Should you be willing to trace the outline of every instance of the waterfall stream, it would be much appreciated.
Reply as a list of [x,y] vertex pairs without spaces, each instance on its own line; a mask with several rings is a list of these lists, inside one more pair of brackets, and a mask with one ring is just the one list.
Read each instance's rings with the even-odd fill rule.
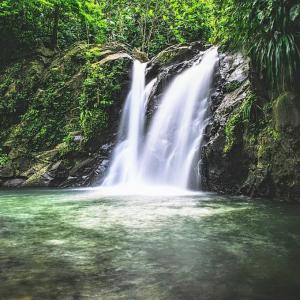
[[106,177],[103,182],[102,186],[129,185],[151,186],[156,185],[171,186],[183,189],[188,189],[191,176],[196,177],[198,172],[191,172],[198,152],[207,122],[208,101],[213,80],[215,67],[218,61],[218,51],[213,46],[190,67],[175,78],[166,91],[157,110],[152,118],[149,129],[144,133],[146,107],[148,98],[154,83],[154,79],[145,87],[146,64],[135,61],[133,68],[132,86],[124,106],[117,144],[113,152],[112,160]]

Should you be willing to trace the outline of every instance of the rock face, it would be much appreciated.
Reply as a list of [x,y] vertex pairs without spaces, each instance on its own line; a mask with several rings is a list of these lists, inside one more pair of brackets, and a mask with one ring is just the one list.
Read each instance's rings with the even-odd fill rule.
[[294,93],[288,92],[273,100],[269,99],[260,92],[260,86],[255,79],[255,74],[251,74],[249,61],[240,54],[220,54],[220,66],[216,82],[216,92],[212,95],[211,106],[211,122],[207,129],[207,140],[201,151],[202,155],[201,160],[202,187],[207,190],[232,194],[242,194],[254,197],[260,197],[276,199],[283,201],[300,201],[300,121],[299,117],[300,109],[300,97]]
[[195,42],[188,45],[178,45],[172,46],[164,50],[154,57],[148,62],[146,78],[147,83],[152,82],[150,81],[155,80],[155,82],[150,95],[147,107],[147,113],[146,111],[148,122],[159,105],[164,92],[165,92],[170,83],[175,77],[186,69],[192,66],[195,62],[195,61],[200,59],[205,50],[207,50],[210,46],[206,46],[199,42]]
[[241,105],[245,100],[250,92],[249,71],[249,62],[240,55],[228,55],[220,54],[220,65],[216,80],[216,89],[211,99],[211,121],[207,129],[207,141],[203,147],[202,152],[201,172],[202,176],[202,187],[209,190],[227,193],[237,192],[240,184],[245,176],[243,173],[247,167],[236,167],[249,161],[244,155],[240,155],[242,152],[240,147],[233,144],[235,138],[242,133],[237,131],[232,133],[232,137],[226,137],[226,128],[232,116],[239,111]]

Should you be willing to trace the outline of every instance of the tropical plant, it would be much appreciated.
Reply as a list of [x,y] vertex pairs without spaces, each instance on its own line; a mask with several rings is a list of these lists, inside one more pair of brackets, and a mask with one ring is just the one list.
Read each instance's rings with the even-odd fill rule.
[[300,12],[300,4],[294,0],[224,0],[226,1],[215,0],[216,10],[215,14],[219,14],[220,17],[216,24],[214,36],[214,41],[220,42],[227,47],[243,49],[250,55],[254,64],[258,69],[270,82],[272,88],[278,91],[284,90],[290,88],[295,84],[297,68],[299,68],[299,59],[300,55],[299,48],[300,28],[299,24]]

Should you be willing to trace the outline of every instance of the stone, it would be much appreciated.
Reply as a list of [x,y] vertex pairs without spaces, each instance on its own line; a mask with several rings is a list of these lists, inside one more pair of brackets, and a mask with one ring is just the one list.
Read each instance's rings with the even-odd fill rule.
[[93,166],[94,166],[95,160],[94,158],[87,158],[85,159],[80,161],[76,163],[76,165],[69,171],[70,176],[75,176],[75,177],[81,174],[86,173],[86,169],[88,169],[88,173]]
[[136,48],[134,48],[132,52],[133,57],[136,59],[137,59],[142,62],[147,62],[149,61],[149,57],[148,57],[147,53],[144,52]]
[[14,176],[14,169],[11,162],[9,162],[4,165],[0,166],[0,178],[9,178]]
[[[211,108],[211,120],[209,126],[209,133],[201,151],[201,162],[199,171],[202,175],[202,188],[212,191],[227,193],[239,193],[240,187],[247,175],[248,170],[246,165],[248,161],[243,152],[241,144],[236,144],[232,152],[227,155],[224,151],[226,139],[225,132],[226,125],[231,116],[236,113],[240,106],[246,98],[250,90],[250,83],[248,79],[249,75],[249,60],[238,53],[236,54],[220,54],[220,62],[216,77],[215,88],[210,104]],[[243,134],[240,131],[239,135]]]
[[293,128],[297,128],[300,124],[300,97],[299,97],[295,94],[290,92],[286,92],[278,97],[274,102],[273,107],[273,117],[275,124],[276,129],[280,131],[280,130],[284,130],[285,128],[289,126]]
[[43,175],[45,179],[50,181],[52,180],[61,181],[62,181],[67,178],[68,178],[69,174],[69,172],[65,165],[63,160],[60,160],[58,161],[52,165],[50,167],[47,172]]
[[24,178],[16,178],[7,180],[3,183],[3,187],[13,188],[22,186],[24,184],[25,180]]
[[32,169],[28,171],[29,174],[33,174],[24,182],[24,186],[29,187],[48,187],[52,179],[51,177],[50,180],[46,177],[43,177],[44,174],[46,174],[48,167],[47,165],[37,165],[32,168]]
[[107,56],[101,60],[96,63],[97,64],[102,65],[108,62],[116,60],[123,58],[126,58],[131,59],[131,57],[126,53],[114,53],[116,54],[112,54]]
[[[249,78],[249,60],[238,54],[230,54],[220,55],[220,68],[217,73],[215,88],[210,104],[211,108],[211,118],[207,132],[207,137],[201,151],[201,159],[199,165],[199,171],[202,175],[202,188],[212,191],[230,194],[242,194],[254,197],[260,197],[276,199],[283,201],[300,201],[300,100],[300,96],[292,92],[286,92],[274,100],[266,98],[266,93],[261,93],[258,85],[259,79]],[[243,112],[243,102],[250,97],[254,97],[254,107],[256,111],[256,118],[262,118],[266,121],[260,124],[252,134],[250,126],[256,124],[249,124],[238,117],[236,123],[232,122],[234,116],[240,116]],[[230,125],[233,129],[234,144],[225,152],[226,138],[226,128]],[[265,111],[261,109],[266,105]],[[272,102],[271,110],[269,109]]]

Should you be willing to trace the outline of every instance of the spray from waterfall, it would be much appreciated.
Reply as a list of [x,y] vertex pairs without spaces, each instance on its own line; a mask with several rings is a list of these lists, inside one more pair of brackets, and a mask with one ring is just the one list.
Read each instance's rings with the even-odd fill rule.
[[111,165],[103,184],[104,186],[125,185],[139,185],[145,186],[166,185],[184,189],[188,189],[191,176],[195,177],[197,172],[192,172],[193,167],[204,133],[207,122],[208,101],[211,90],[215,67],[218,61],[218,53],[216,48],[210,48],[194,65],[177,76],[166,91],[157,110],[152,119],[148,132],[144,133],[147,100],[153,86],[153,80],[145,87],[145,76],[146,64],[134,61],[132,86],[125,104],[119,131],[118,141],[113,153]]

